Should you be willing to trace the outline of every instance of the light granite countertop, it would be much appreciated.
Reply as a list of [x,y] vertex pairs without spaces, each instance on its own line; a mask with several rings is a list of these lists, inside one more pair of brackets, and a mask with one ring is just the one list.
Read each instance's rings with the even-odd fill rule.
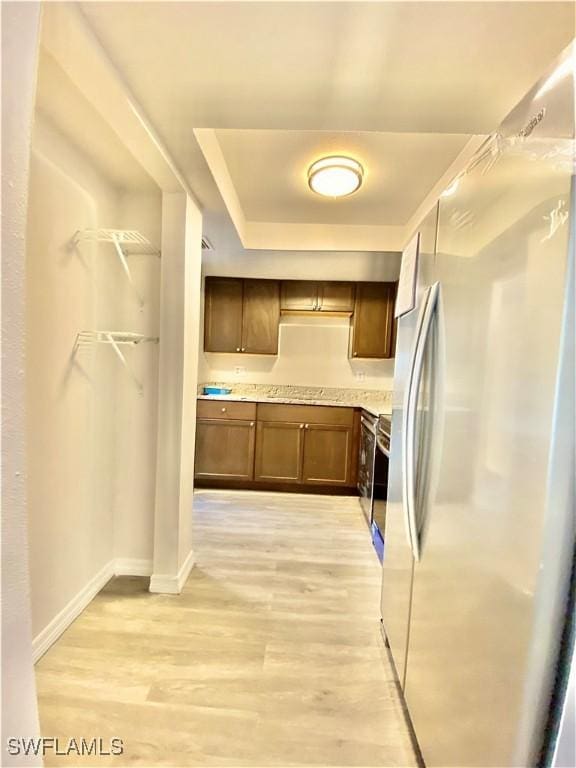
[[[284,385],[282,394],[272,394],[268,391],[258,391],[257,385],[251,385],[252,391],[241,391],[241,387],[229,386],[233,390],[231,394],[225,395],[207,395],[199,394],[197,399],[206,400],[287,404],[350,407],[362,408],[375,416],[391,414],[391,398],[389,392],[377,393],[378,399],[369,396],[367,391],[359,390],[341,390],[331,389],[303,395],[298,387],[290,388],[295,391],[286,391],[289,387]],[[201,392],[203,386],[211,386],[207,384],[200,387]]]

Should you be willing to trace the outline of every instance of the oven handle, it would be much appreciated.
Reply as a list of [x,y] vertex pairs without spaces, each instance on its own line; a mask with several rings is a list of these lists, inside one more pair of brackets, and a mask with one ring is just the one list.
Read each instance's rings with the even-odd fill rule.
[[405,485],[405,500],[410,543],[414,559],[419,562],[421,553],[416,510],[416,478],[417,474],[416,443],[416,428],[418,401],[423,370],[424,356],[438,301],[439,289],[439,283],[435,282],[428,290],[419,319],[415,345],[413,351],[405,411],[405,419],[406,429],[404,433],[405,445],[404,459],[405,463],[404,481]]
[[375,424],[373,424],[363,417],[361,417],[361,426],[365,427],[371,434],[375,436],[376,434],[376,429]]
[[389,448],[385,446],[380,437],[377,437],[376,440],[377,446],[380,451],[387,457],[389,458],[390,455]]

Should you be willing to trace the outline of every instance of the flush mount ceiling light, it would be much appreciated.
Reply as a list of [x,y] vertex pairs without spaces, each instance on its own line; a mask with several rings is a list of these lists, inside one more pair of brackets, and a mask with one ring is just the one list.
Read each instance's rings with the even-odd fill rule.
[[351,158],[342,156],[329,156],[316,161],[308,168],[308,182],[311,189],[318,194],[330,197],[341,197],[350,195],[358,190],[362,184],[364,171],[360,163]]

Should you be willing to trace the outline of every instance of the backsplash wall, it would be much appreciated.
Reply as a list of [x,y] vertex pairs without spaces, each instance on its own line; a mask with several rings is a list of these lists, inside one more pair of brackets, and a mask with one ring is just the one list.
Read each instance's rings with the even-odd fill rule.
[[349,360],[348,355],[350,324],[349,318],[321,318],[316,315],[312,317],[281,317],[278,357],[241,354],[200,353],[199,382],[215,381],[231,383],[278,384],[364,389],[390,391],[393,385],[394,360]]

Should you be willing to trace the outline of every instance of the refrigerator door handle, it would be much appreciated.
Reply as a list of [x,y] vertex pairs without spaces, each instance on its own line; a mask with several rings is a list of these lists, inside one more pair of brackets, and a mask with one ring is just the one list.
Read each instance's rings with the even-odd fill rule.
[[403,432],[405,440],[404,463],[405,505],[410,545],[415,561],[420,561],[420,546],[416,505],[416,482],[418,469],[416,456],[417,452],[416,437],[416,429],[419,395],[424,363],[424,356],[431,329],[439,295],[439,283],[435,282],[428,290],[419,319],[410,369],[409,385],[406,391],[405,428]]
[[416,423],[415,416],[412,412],[412,392],[414,384],[415,364],[421,337],[430,290],[429,288],[422,301],[415,331],[413,344],[404,396],[402,424],[402,490],[405,528],[408,541],[413,557],[416,557],[414,546],[415,523],[416,519],[414,507],[414,457],[413,452],[415,427]]

